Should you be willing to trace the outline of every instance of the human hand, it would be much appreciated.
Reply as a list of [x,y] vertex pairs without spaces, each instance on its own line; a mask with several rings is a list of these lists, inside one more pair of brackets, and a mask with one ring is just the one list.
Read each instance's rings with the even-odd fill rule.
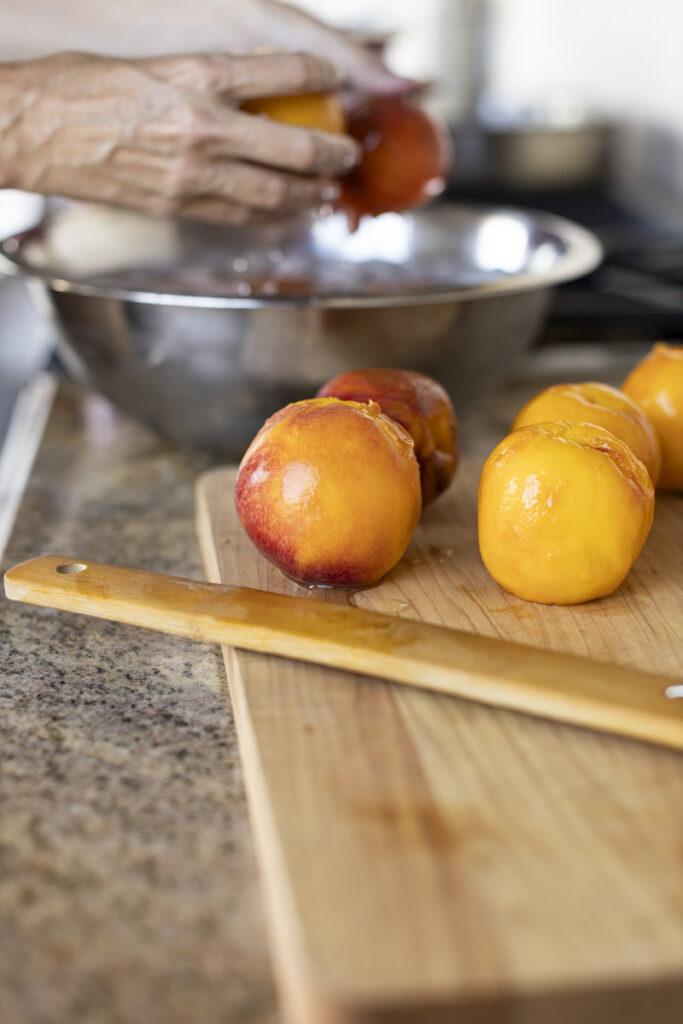
[[160,215],[193,217],[240,225],[268,211],[283,212],[316,205],[334,198],[338,187],[327,177],[343,173],[355,163],[359,151],[350,138],[297,128],[239,111],[238,104],[250,97],[334,89],[338,84],[338,73],[328,61],[302,54],[277,53],[234,57],[223,54],[174,56],[125,60],[70,53],[0,67],[0,186],[133,208]]
[[[280,0],[224,0],[219,9],[225,13],[216,15],[215,23],[220,26],[223,21],[229,21],[230,38],[242,47],[252,50],[264,45],[285,50],[301,49],[331,60],[343,76],[344,82],[354,93],[369,94],[399,94],[413,91],[417,85],[415,81],[394,74],[385,67],[380,57],[373,53],[351,33],[338,30],[297,8]],[[165,0],[165,3],[178,3],[178,0]]]
[[415,83],[390,73],[376,56],[346,33],[336,30],[291,5],[273,0],[183,0],[119,0],[70,0],[56,11],[54,0],[22,0],[21,4],[0,0],[0,61],[26,60],[66,50],[133,58],[149,56],[150,50],[156,55],[222,51],[233,54],[242,54],[265,48],[312,53],[332,61],[350,88],[357,92],[376,94],[397,93],[412,89]]

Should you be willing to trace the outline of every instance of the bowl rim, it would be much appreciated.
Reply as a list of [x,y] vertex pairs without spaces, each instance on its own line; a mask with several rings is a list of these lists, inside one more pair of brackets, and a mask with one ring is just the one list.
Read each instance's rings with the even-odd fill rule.
[[[29,229],[0,240],[0,273],[41,281],[53,291],[91,298],[165,306],[225,309],[326,308],[368,308],[424,305],[476,300],[485,297],[516,294],[546,288],[583,276],[596,268],[603,259],[603,246],[591,231],[564,217],[531,208],[450,203],[441,203],[447,209],[475,212],[483,216],[504,215],[529,219],[538,228],[552,234],[566,246],[566,251],[560,255],[553,267],[545,271],[512,273],[493,281],[453,287],[439,286],[429,290],[415,289],[392,295],[364,295],[349,293],[281,295],[234,296],[160,292],[149,289],[119,288],[61,276],[50,270],[32,266],[23,257],[24,244],[37,238],[45,227],[46,219]],[[418,209],[410,212],[412,216],[420,216]]]

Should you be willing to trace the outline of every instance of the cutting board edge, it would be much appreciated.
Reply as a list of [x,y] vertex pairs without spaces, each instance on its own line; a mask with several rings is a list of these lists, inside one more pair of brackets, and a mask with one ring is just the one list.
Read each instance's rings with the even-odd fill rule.
[[[334,1000],[326,995],[306,954],[302,927],[287,875],[283,850],[280,844],[242,681],[236,648],[221,646],[241,759],[244,766],[245,791],[257,862],[270,956],[278,991],[280,1008],[288,1024],[304,1024],[308,1021],[325,1024],[343,1024],[333,1015]],[[210,470],[200,476],[196,484],[196,528],[202,560],[209,582],[221,583],[215,540],[206,499],[206,486],[222,470]]]
[[[436,1003],[433,990],[423,1003],[378,1005],[381,995],[372,1000],[351,998],[327,984],[305,951],[305,944],[292,923],[298,920],[293,902],[288,906],[283,894],[290,888],[287,884],[277,893],[278,878],[286,878],[283,851],[267,837],[276,835],[273,812],[268,798],[262,800],[260,809],[254,792],[252,764],[258,769],[258,751],[253,762],[246,751],[250,743],[251,720],[239,668],[240,652],[223,648],[242,757],[245,763],[246,788],[259,868],[273,965],[287,1024],[412,1024],[448,1024],[457,1008],[459,1024],[499,1024],[501,1010],[514,1006],[517,1024],[536,1024],[539,1005],[543,1005],[543,1012],[564,1011],[575,1004],[585,1024],[623,1024],[625,1000],[629,1006],[628,1024],[653,1024],[652,1010],[665,1016],[679,1006],[683,986],[683,976],[667,974],[653,975],[644,973],[642,979],[625,983],[622,977],[607,977],[595,986],[559,987],[553,991],[527,990],[523,986],[505,993],[480,994],[468,993],[460,986],[456,994],[442,993]],[[204,487],[226,470],[216,469],[203,474],[197,482],[197,520],[200,545],[208,577],[216,582],[229,582],[220,580],[216,548]],[[267,797],[265,779],[260,772],[262,792]]]

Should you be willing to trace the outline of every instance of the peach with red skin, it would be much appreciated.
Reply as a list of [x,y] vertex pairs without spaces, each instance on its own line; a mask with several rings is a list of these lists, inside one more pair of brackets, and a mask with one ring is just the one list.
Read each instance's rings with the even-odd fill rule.
[[241,461],[236,483],[235,499],[238,515],[249,537],[262,554],[292,578],[303,583],[327,586],[367,586],[379,580],[401,559],[419,519],[421,508],[419,471],[411,437],[397,423],[383,415],[376,403],[343,402],[334,398],[317,398],[291,404],[273,415],[260,430]]
[[450,161],[450,147],[445,134],[437,123],[424,111],[408,99],[394,96],[374,96],[348,114],[347,132],[361,144],[362,154],[359,164],[341,179],[342,205],[357,218],[365,214],[377,215],[389,211],[398,211],[421,204],[436,196],[443,190]]
[[390,368],[369,368],[342,373],[329,381],[319,390],[318,395],[362,402],[374,401],[379,405],[383,413],[402,425],[413,439],[420,470],[423,507],[434,500],[450,483],[457,467],[459,447],[457,419],[451,402],[446,392],[436,380],[419,372]]

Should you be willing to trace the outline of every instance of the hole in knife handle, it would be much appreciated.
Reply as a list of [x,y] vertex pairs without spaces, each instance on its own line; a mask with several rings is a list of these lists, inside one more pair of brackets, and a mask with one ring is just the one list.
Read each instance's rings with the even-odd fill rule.
[[669,686],[665,689],[664,694],[667,698],[674,699],[683,699],[683,684],[675,684]]
[[55,567],[55,571],[58,573],[68,575],[79,573],[87,569],[87,565],[79,562],[72,562],[64,564]]

